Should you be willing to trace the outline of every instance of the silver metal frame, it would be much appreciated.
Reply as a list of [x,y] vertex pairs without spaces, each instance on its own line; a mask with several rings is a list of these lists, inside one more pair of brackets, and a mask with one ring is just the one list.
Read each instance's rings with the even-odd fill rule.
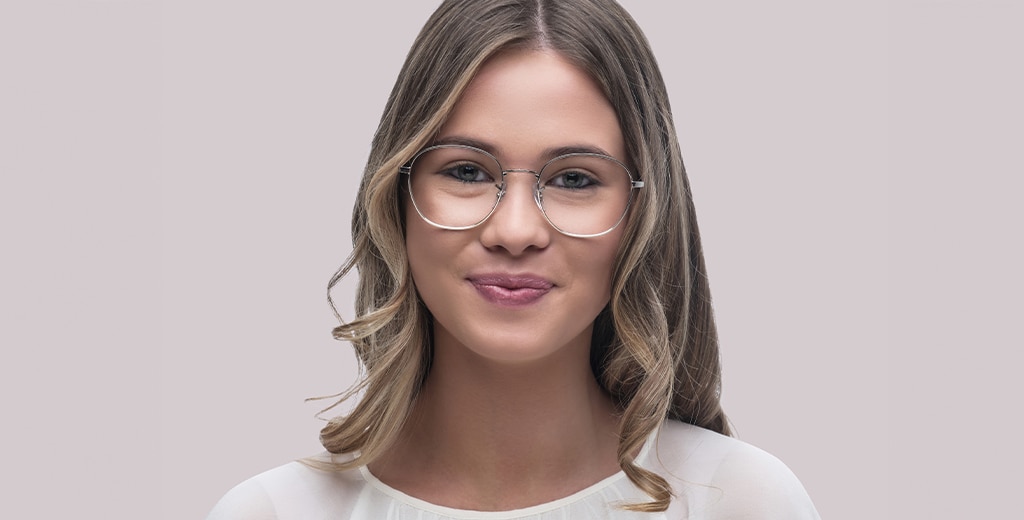
[[[611,232],[620,225],[629,211],[632,202],[634,190],[644,187],[644,181],[634,179],[629,169],[620,161],[610,156],[593,153],[575,153],[558,156],[548,161],[538,171],[527,169],[503,169],[499,160],[488,152],[478,148],[466,145],[451,144],[430,146],[421,150],[409,161],[399,169],[399,173],[407,177],[407,186],[410,198],[418,215],[427,223],[441,229],[458,231],[471,229],[477,227],[489,219],[506,193],[507,184],[505,176],[509,173],[528,173],[534,175],[536,179],[533,189],[535,203],[549,225],[564,235],[577,238],[590,238],[602,236]],[[412,195],[411,174],[412,168],[416,160],[427,152],[442,148],[460,148],[482,154],[494,160],[500,169],[501,177],[501,185],[496,185],[498,192],[494,204],[489,212],[482,219],[475,223],[467,226],[447,226],[432,221],[423,214]],[[598,157],[610,160],[620,165],[626,173],[630,184],[629,198],[623,213],[613,226],[607,230],[596,234],[580,234],[568,232],[560,228],[552,222],[544,210],[542,202],[544,187],[540,185],[541,175],[547,166],[556,161],[567,158],[580,156],[587,157]]]

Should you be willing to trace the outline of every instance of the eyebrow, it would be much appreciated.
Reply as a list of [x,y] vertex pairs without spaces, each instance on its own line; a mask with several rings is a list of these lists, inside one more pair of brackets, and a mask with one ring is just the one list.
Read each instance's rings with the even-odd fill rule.
[[[493,144],[468,137],[455,135],[456,136],[449,136],[434,140],[430,146],[443,145],[457,145],[468,146],[481,149],[497,157],[501,153],[499,147]],[[601,148],[596,146],[583,144],[573,144],[564,146],[548,148],[542,152],[542,157],[551,158],[569,154],[581,153],[596,154],[614,157],[609,153]]]

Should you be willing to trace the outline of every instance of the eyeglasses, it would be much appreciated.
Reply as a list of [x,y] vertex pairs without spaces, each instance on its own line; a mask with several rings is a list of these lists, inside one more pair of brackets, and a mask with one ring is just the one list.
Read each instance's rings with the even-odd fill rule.
[[404,166],[400,167],[400,173],[407,176],[409,194],[414,207],[423,220],[436,227],[449,230],[466,230],[480,225],[490,217],[506,192],[506,174],[511,173],[529,173],[537,178],[533,188],[535,202],[547,221],[558,231],[568,236],[584,238],[601,236],[611,231],[622,222],[630,206],[634,190],[644,187],[643,181],[634,180],[627,168],[619,161],[609,156],[591,153],[572,153],[552,158],[538,171],[523,169],[503,169],[496,158],[485,150],[463,145],[435,145],[421,150]]

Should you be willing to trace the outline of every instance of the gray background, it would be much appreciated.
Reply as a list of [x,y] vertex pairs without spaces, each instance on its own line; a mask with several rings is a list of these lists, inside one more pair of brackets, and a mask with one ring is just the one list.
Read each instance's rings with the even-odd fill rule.
[[[324,284],[349,251],[348,215],[378,116],[410,43],[436,2],[132,1],[6,1],[0,2],[0,224],[3,246],[0,384],[4,434],[0,445],[7,517],[201,518],[223,492],[248,476],[318,450],[316,410],[303,398],[342,391],[357,375],[349,347],[329,339],[334,320],[324,301]],[[824,518],[975,518],[999,514],[1014,494],[1019,452],[1017,360],[1002,354],[1024,344],[1015,325],[1022,311],[1019,194],[1024,113],[1020,64],[1022,7],[1014,1],[801,1],[659,2],[624,0],[651,40],[667,80],[700,218],[723,345],[726,408],[741,438],[778,455],[800,476]],[[351,282],[335,295],[350,317]]]

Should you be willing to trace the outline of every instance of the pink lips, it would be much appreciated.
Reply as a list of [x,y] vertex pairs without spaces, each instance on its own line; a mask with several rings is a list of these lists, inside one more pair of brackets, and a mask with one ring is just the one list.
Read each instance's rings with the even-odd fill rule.
[[504,306],[524,306],[535,302],[544,296],[554,287],[553,283],[541,277],[533,275],[485,274],[468,276],[469,281],[483,298],[492,303]]

